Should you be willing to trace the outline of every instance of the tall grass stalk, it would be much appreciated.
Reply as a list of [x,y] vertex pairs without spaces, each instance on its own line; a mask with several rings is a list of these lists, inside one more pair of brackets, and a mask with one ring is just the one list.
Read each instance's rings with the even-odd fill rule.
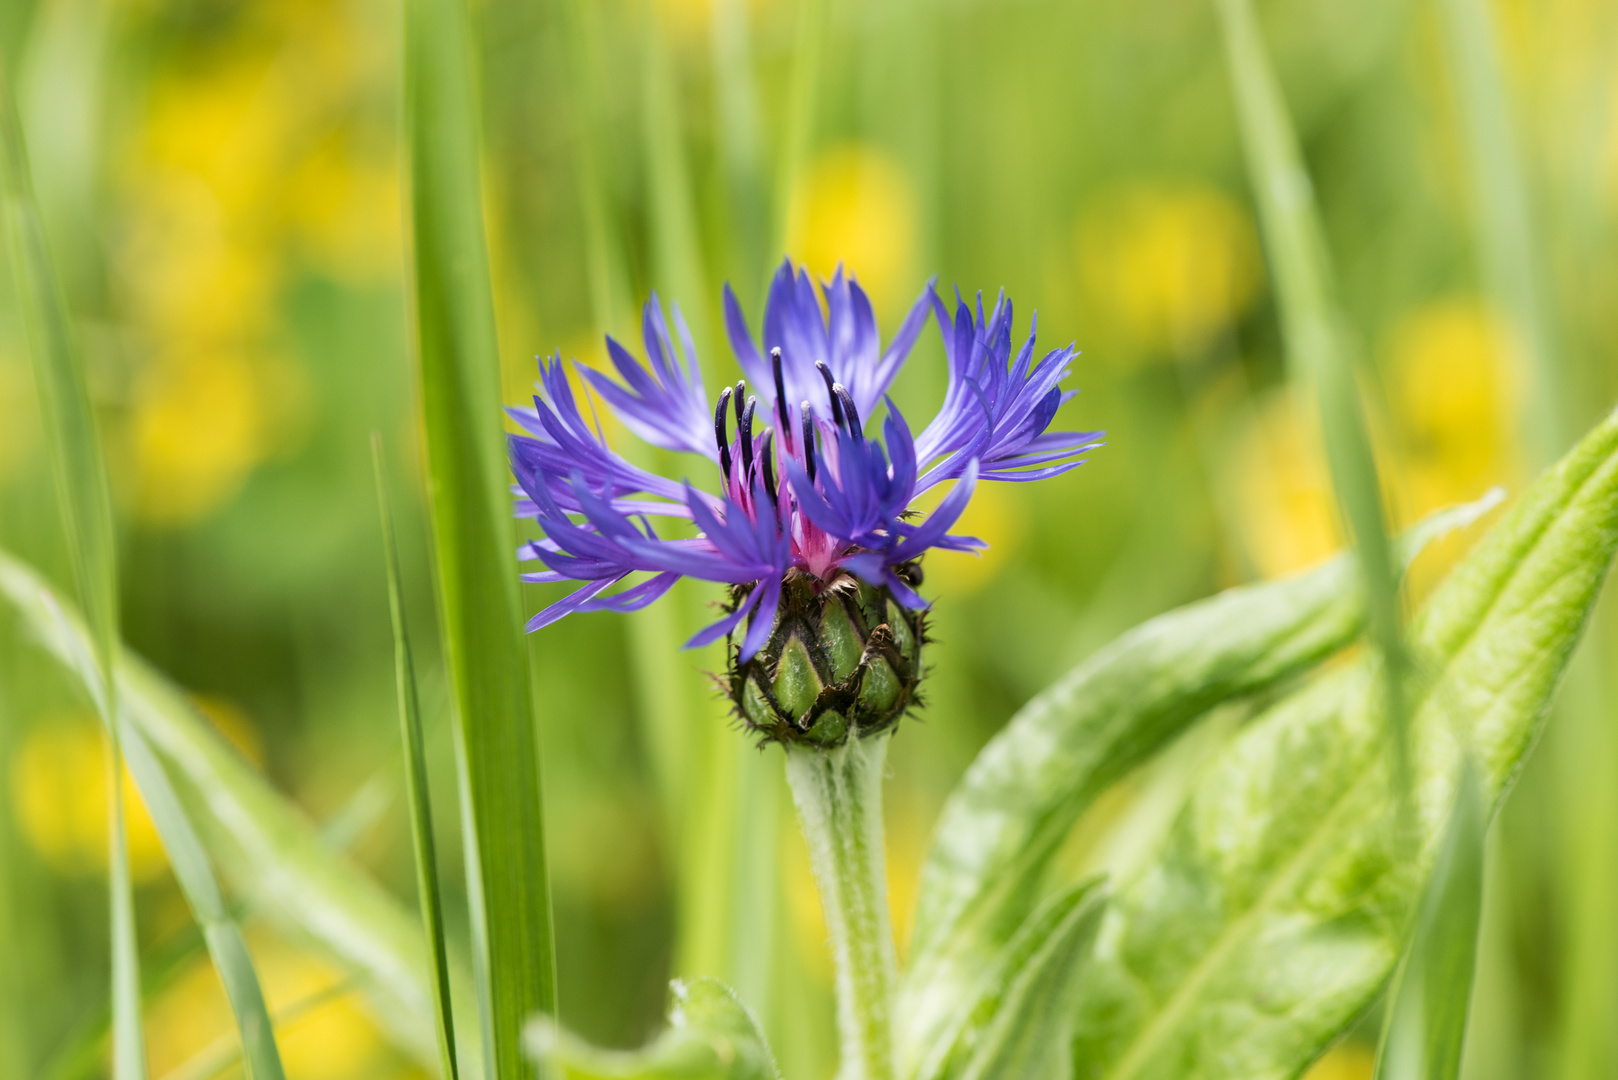
[[1289,115],[1249,0],[1217,0],[1241,139],[1277,293],[1290,373],[1298,386],[1312,387],[1317,399],[1328,464],[1336,497],[1353,535],[1366,589],[1369,633],[1381,657],[1403,831],[1409,831],[1412,803],[1406,686],[1409,664],[1402,639],[1397,568],[1386,530],[1379,479],[1355,375],[1346,322],[1338,304],[1322,224]]
[[106,776],[108,811],[110,912],[112,950],[113,1064],[115,1080],[140,1080],[147,1075],[141,1012],[138,943],[124,819],[124,772],[115,671],[119,644],[115,533],[105,464],[72,319],[59,286],[32,183],[23,133],[6,69],[0,65],[0,179],[5,201],[5,225],[35,372],[58,503],[76,585],[93,632],[103,725],[107,733]]
[[414,339],[425,435],[444,649],[458,713],[457,750],[464,764],[463,817],[476,967],[487,1065],[502,1080],[526,1075],[519,1044],[521,1025],[535,1012],[554,1012],[556,1001],[554,941],[542,810],[540,752],[513,557],[515,545],[500,417],[499,366],[481,202],[477,100],[472,73],[470,19],[464,0],[408,0],[405,6],[405,128]]
[[434,1004],[442,1080],[458,1080],[447,936],[443,919],[424,735],[414,662],[403,607],[403,590],[380,436],[373,432],[372,444],[395,652],[396,684],[416,869],[418,896],[433,982]]

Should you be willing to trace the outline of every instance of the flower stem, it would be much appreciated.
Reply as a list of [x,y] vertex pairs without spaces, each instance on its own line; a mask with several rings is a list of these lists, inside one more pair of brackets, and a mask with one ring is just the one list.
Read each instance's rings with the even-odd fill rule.
[[842,1059],[838,1080],[892,1080],[895,1075],[891,1017],[897,962],[887,903],[881,787],[888,735],[862,739],[856,735],[832,750],[787,746],[787,775],[804,833],[832,945],[836,970],[837,1013]]

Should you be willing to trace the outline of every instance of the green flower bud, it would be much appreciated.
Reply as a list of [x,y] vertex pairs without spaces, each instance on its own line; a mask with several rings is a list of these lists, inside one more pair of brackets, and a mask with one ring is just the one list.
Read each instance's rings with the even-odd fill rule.
[[[746,727],[770,741],[830,747],[844,743],[852,731],[863,738],[888,730],[914,704],[921,675],[920,648],[925,639],[924,613],[905,609],[883,588],[872,587],[845,575],[829,585],[810,575],[795,572],[785,582],[773,632],[766,646],[744,665],[737,662],[739,650],[732,644],[727,682],[730,697]],[[732,604],[744,601],[748,591],[744,586],[733,593]],[[906,566],[916,582],[920,580],[919,567]]]

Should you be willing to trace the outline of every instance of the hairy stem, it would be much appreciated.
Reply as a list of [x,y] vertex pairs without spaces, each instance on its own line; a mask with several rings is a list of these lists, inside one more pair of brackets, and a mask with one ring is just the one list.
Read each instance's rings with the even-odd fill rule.
[[888,735],[864,739],[852,736],[845,744],[829,751],[797,746],[786,747],[787,775],[810,852],[811,862],[832,943],[836,973],[837,1009],[842,1059],[838,1080],[891,1080],[895,1076],[891,1014],[897,964],[887,900],[881,790]]

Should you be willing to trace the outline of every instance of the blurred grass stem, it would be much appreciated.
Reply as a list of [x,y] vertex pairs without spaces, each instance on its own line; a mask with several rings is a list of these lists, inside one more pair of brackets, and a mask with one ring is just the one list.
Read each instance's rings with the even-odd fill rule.
[[472,35],[465,0],[408,0],[405,6],[405,134],[414,339],[425,432],[443,648],[458,711],[458,751],[465,769],[462,801],[474,952],[487,1065],[500,1080],[526,1076],[520,1045],[521,1026],[536,1012],[554,1013],[556,1005],[554,938],[544,831],[539,741],[512,555],[515,544],[500,416],[499,366],[481,198],[478,107],[471,63]]
[[389,502],[380,434],[372,432],[372,449],[388,585],[389,606],[394,638],[397,691],[415,859],[418,896],[433,982],[434,1004],[442,1080],[458,1080],[446,930],[443,919],[422,718],[413,657],[404,614],[402,581]]
[[1312,388],[1318,401],[1327,460],[1336,497],[1353,534],[1366,589],[1369,635],[1381,658],[1396,785],[1401,805],[1401,832],[1411,832],[1413,810],[1406,688],[1409,664],[1402,638],[1397,569],[1387,534],[1377,468],[1357,386],[1344,315],[1338,307],[1327,246],[1312,187],[1250,0],[1216,0],[1225,42],[1238,123],[1263,236],[1273,272],[1290,373],[1296,385]]
[[7,70],[0,65],[0,181],[5,197],[5,224],[40,396],[59,509],[78,593],[93,630],[96,670],[101,689],[97,699],[108,741],[105,763],[108,809],[110,918],[112,947],[113,1069],[115,1080],[140,1080],[147,1075],[140,1003],[138,942],[123,809],[124,793],[119,704],[114,673],[119,645],[116,540],[105,464],[72,318],[61,290],[33,188],[24,138]]

